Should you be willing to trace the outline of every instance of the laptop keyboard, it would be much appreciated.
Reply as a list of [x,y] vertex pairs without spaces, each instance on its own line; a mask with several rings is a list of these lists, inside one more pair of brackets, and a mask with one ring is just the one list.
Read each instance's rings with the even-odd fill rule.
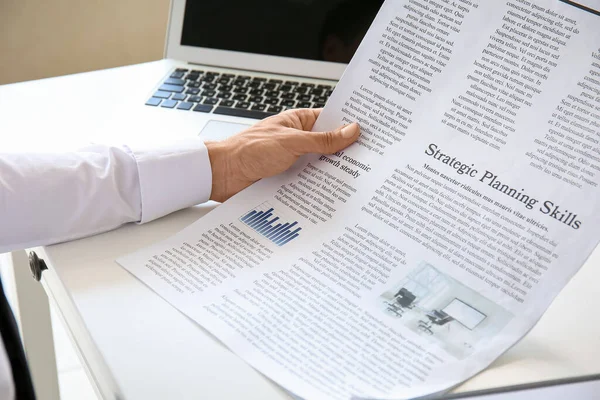
[[163,83],[145,104],[151,106],[198,112],[209,113],[258,119],[262,119],[288,109],[295,108],[322,108],[334,89],[333,85],[308,83],[291,80],[272,79],[192,69],[177,68]]

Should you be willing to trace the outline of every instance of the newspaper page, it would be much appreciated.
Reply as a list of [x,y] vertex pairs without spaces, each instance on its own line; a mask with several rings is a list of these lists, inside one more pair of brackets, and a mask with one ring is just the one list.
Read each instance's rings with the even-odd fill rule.
[[333,129],[343,123],[359,121],[363,133],[359,141],[340,153],[302,158],[289,172],[256,183],[170,239],[117,260],[120,264],[178,309],[203,326],[257,370],[295,394],[307,399],[407,398],[446,390],[482,370],[526,334],[593,250],[599,240],[600,106],[600,2],[577,3],[554,0],[387,0],[383,6],[315,126],[315,130]]

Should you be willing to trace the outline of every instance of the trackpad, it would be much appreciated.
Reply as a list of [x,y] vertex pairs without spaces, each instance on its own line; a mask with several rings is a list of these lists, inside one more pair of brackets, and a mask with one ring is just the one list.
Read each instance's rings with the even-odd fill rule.
[[233,135],[238,133],[252,125],[233,123],[229,122],[214,120],[210,120],[203,129],[200,133],[200,135],[203,139],[210,140],[222,140],[227,138]]

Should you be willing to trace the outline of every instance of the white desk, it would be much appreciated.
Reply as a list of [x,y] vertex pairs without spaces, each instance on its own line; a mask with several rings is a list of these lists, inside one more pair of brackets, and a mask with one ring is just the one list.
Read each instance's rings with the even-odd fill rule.
[[[103,399],[152,400],[175,399],[288,399],[286,393],[232,354],[197,325],[164,301],[114,262],[116,258],[169,236],[196,220],[215,205],[204,205],[176,213],[170,216],[143,226],[129,225],[118,230],[86,239],[36,250],[39,256],[45,259],[50,269],[44,272],[42,282],[46,291],[59,310],[79,352],[83,363]],[[557,299],[543,318],[528,336],[494,363],[489,369],[459,387],[460,391],[587,374],[600,373],[600,297],[597,290],[600,280],[600,252],[597,251]],[[7,90],[0,89],[0,117],[14,119],[13,126],[23,134],[29,133],[30,121],[17,125],[18,119],[25,115],[22,110],[32,104],[14,105],[5,95],[18,93],[19,102],[34,96],[44,82],[35,82]],[[165,72],[169,65],[164,62],[150,64],[140,69],[108,72],[110,79],[103,78],[105,83],[124,76],[151,77]],[[59,127],[64,116],[43,113],[43,123],[50,128]],[[72,92],[68,90],[63,93],[51,93],[55,101],[73,102]],[[114,87],[101,89],[99,104],[110,99],[109,94],[115,96]],[[100,87],[96,75],[74,77],[80,85],[88,80]],[[72,125],[68,138],[73,139],[76,126]],[[29,267],[25,265],[15,265],[20,269]]]

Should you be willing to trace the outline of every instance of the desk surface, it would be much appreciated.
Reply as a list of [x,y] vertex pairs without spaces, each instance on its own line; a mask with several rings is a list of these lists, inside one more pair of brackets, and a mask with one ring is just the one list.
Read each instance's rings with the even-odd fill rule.
[[[225,399],[289,399],[285,392],[239,359],[196,324],[168,304],[148,288],[114,262],[116,258],[168,237],[202,216],[215,205],[207,204],[185,210],[142,226],[132,224],[115,231],[74,242],[37,249],[50,266],[50,270],[44,272],[43,283],[51,298],[56,302],[85,364],[105,399],[147,400],[212,398]],[[581,270],[559,296],[535,328],[518,344],[497,360],[492,366],[456,389],[462,391],[600,372],[600,299],[597,288],[600,277],[600,251],[596,251]],[[37,144],[52,145],[59,139],[70,141],[81,138],[80,133],[90,125],[84,117],[90,106],[74,100],[80,98],[60,89],[63,81],[58,80],[50,85],[33,83],[0,88],[0,131],[8,127],[20,134],[29,133],[42,123],[46,126],[60,126],[61,130],[38,132],[44,139]],[[167,61],[142,67],[73,78],[72,88],[101,76],[105,78],[95,81],[96,97],[92,104],[100,108],[105,101],[121,101],[113,96],[121,80],[146,83],[163,75],[171,67]],[[24,105],[30,98],[42,99],[52,106],[39,109],[34,116]],[[95,131],[107,128],[108,117],[101,122],[93,120]],[[58,112],[61,100],[71,115]],[[170,125],[170,136],[178,133],[178,125]],[[134,101],[140,103],[147,94],[142,91]],[[191,117],[181,112],[181,120]]]

